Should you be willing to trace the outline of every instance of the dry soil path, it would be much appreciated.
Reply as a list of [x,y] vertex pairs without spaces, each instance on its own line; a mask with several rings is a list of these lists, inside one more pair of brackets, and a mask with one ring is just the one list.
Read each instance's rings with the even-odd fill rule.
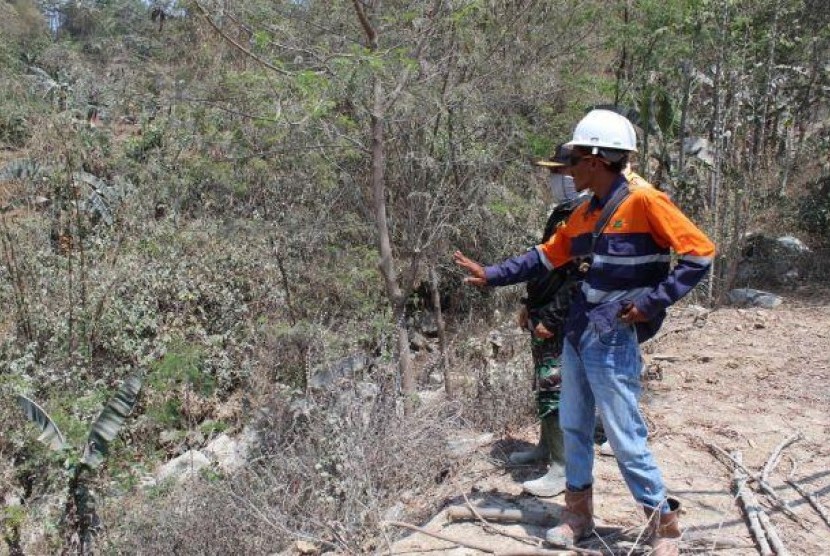
[[[800,524],[773,506],[767,497],[758,496],[791,555],[830,555],[830,529],[803,497],[785,482],[791,477],[830,507],[830,294],[823,298],[814,296],[808,302],[792,298],[774,310],[724,308],[710,313],[694,306],[675,309],[658,339],[644,347],[652,374],[641,406],[651,426],[651,444],[671,491],[684,505],[682,524],[689,543],[683,553],[758,554],[732,490],[732,471],[712,455],[709,444],[741,452],[746,466],[759,473],[778,444],[798,432],[804,438],[785,449],[768,482],[790,506]],[[426,529],[501,551],[517,550],[529,546],[506,536],[487,532],[478,522],[449,522],[446,507],[465,503],[463,494],[476,506],[515,508],[558,515],[563,498],[538,499],[522,494],[519,481],[540,474],[542,468],[506,469],[498,457],[498,442],[480,447],[454,479],[455,497],[449,498],[443,510],[422,526]],[[590,545],[606,554],[628,552],[641,524],[641,513],[628,494],[612,457],[598,457],[595,469],[595,513],[606,532],[623,529],[627,534],[606,535],[605,541],[597,538]],[[415,532],[392,545],[393,554],[468,555],[483,553]],[[515,524],[500,527],[511,534],[544,537],[544,525]],[[739,548],[713,548],[719,540]],[[533,437],[533,425],[526,430],[528,440]],[[638,548],[633,553],[646,553]]]

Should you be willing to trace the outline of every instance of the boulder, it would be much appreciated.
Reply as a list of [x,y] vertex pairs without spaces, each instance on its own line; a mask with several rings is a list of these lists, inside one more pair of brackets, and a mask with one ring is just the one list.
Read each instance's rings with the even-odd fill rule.
[[245,463],[248,452],[247,446],[223,433],[212,440],[203,450],[204,454],[223,471],[228,472],[232,472],[242,467]]
[[810,252],[810,249],[799,239],[793,236],[786,235],[776,238],[776,241],[781,248],[791,253],[800,254]]
[[156,477],[160,483],[167,480],[173,480],[177,482],[183,482],[194,477],[200,470],[210,465],[210,461],[206,455],[197,450],[191,450],[171,460],[159,468],[156,474]]
[[782,304],[783,300],[781,297],[771,293],[749,288],[740,288],[731,290],[727,295],[732,305],[760,307],[767,309],[772,309]]
[[786,235],[775,238],[758,233],[746,235],[744,246],[738,266],[736,277],[738,283],[746,285],[761,284],[794,285],[801,277],[806,265],[810,264],[810,249],[799,239],[790,235]]
[[467,455],[477,450],[480,447],[492,443],[494,439],[493,433],[485,433],[475,437],[471,437],[459,438],[448,441],[448,447],[450,451],[454,456],[459,457]]

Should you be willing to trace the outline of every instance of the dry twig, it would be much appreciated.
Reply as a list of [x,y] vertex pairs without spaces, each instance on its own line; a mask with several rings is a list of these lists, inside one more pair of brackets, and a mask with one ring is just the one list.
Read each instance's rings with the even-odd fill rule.
[[806,489],[794,480],[789,478],[786,482],[802,495],[819,514],[825,523],[830,527],[830,515],[828,515],[827,511],[821,504],[816,496],[806,491]]
[[803,438],[803,437],[800,431],[780,443],[771,454],[764,467],[761,476],[761,480],[764,482],[768,482],[770,473],[774,470],[780,460],[781,452],[791,444]]

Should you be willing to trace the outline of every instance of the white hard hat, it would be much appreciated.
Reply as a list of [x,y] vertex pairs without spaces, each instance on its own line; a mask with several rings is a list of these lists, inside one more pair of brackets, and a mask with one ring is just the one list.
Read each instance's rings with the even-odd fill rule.
[[596,109],[589,112],[577,125],[574,131],[572,140],[565,145],[569,147],[579,146],[593,149],[594,154],[598,154],[600,149],[611,149],[619,151],[636,152],[636,133],[632,124],[627,118],[611,110]]

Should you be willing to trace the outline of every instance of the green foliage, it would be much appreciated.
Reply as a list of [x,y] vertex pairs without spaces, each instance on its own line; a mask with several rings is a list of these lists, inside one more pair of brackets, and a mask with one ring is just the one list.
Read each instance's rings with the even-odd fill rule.
[[149,383],[156,389],[160,391],[167,391],[186,384],[200,394],[206,396],[212,395],[216,388],[215,380],[204,372],[204,354],[201,350],[200,346],[183,342],[176,342],[171,345],[167,352],[151,369],[148,379]]
[[80,543],[79,553],[84,554],[89,551],[98,527],[95,496],[89,484],[90,472],[99,466],[108,452],[109,446],[136,403],[141,381],[135,376],[124,381],[116,394],[106,405],[98,417],[89,428],[89,436],[84,446],[83,453],[76,455],[70,452],[62,453],[67,446],[60,431],[46,412],[35,403],[24,396],[18,396],[18,402],[28,419],[42,432],[38,440],[55,452],[61,452],[66,470],[67,496],[61,521],[64,531],[65,548],[69,548],[76,542]]
[[825,243],[830,244],[830,178],[825,178],[809,186],[806,193],[798,202],[798,224],[801,229],[822,239]]
[[163,133],[158,127],[152,126],[148,126],[138,138],[130,140],[126,148],[126,152],[127,156],[139,162],[146,162],[148,151],[162,147],[163,137]]
[[546,159],[550,157],[554,148],[558,142],[548,134],[542,135],[536,135],[531,133],[528,137],[528,150],[534,158],[541,159]]

